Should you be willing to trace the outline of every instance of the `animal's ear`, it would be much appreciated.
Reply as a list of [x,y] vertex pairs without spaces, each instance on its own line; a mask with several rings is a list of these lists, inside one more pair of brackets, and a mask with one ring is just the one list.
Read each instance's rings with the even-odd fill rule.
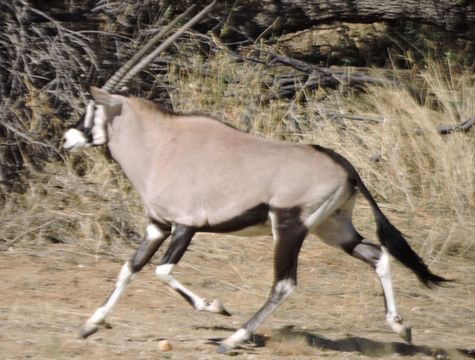
[[92,86],[90,88],[90,93],[94,100],[97,105],[101,105],[110,108],[114,108],[119,107],[123,104],[122,103],[121,99],[111,94],[105,90]]

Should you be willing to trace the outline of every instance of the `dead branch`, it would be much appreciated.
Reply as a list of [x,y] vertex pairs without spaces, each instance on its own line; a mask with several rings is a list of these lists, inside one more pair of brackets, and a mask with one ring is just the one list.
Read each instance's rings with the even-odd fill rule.
[[467,132],[471,129],[474,124],[475,126],[475,115],[459,124],[451,126],[449,125],[442,125],[437,127],[437,131],[442,135],[450,134],[456,132]]
[[271,79],[272,84],[267,84],[279,89],[276,93],[280,97],[287,98],[297,92],[303,90],[302,84],[305,84],[305,88],[312,90],[321,87],[336,88],[340,86],[362,87],[368,84],[385,86],[390,85],[398,85],[396,81],[379,78],[372,76],[365,72],[359,70],[337,69],[320,67],[294,58],[278,55],[266,51],[269,58],[266,66],[274,66],[277,64],[284,64],[304,74],[288,74],[281,76],[276,76]]
[[[454,125],[440,125],[436,127],[436,131],[441,135],[445,135],[450,134],[457,132],[468,132],[475,124],[475,116],[474,116],[458,124]],[[348,114],[337,112],[333,112],[324,112],[325,116],[331,119],[343,119],[361,121],[365,121],[373,123],[380,124],[384,123],[384,118],[380,117],[373,116],[357,115]],[[418,128],[415,131],[417,135],[422,135],[425,130]]]
[[359,121],[364,121],[373,123],[377,124],[381,124],[385,122],[383,117],[372,116],[358,115],[347,114],[338,112],[325,112],[325,116],[326,116],[331,119],[343,119]]

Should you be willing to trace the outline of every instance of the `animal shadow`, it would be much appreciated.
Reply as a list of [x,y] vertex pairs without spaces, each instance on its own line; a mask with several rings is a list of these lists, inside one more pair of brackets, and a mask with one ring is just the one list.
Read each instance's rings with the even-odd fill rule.
[[[272,336],[266,336],[254,334],[252,340],[235,349],[238,351],[253,352],[255,348],[267,346],[270,342],[289,342],[295,340],[299,343],[321,350],[329,350],[343,352],[352,352],[371,357],[377,358],[397,354],[401,356],[415,356],[419,355],[430,356],[439,360],[454,360],[475,358],[475,349],[450,349],[438,348],[421,345],[408,344],[401,342],[382,342],[355,336],[348,336],[338,339],[330,339],[314,333],[295,329],[293,325],[289,325],[272,332]],[[209,344],[217,345],[224,339],[218,338],[213,338],[208,340]],[[218,327],[213,329],[234,332],[235,329],[224,327]]]
[[344,352],[354,352],[371,357],[381,357],[396,354],[403,356],[411,356],[420,355],[431,356],[439,360],[450,359],[462,359],[475,358],[475,349],[451,349],[437,348],[421,345],[416,345],[399,342],[382,342],[355,336],[348,336],[338,339],[329,339],[317,334],[306,331],[295,330],[293,326],[287,326],[276,331],[273,336],[274,340],[282,339],[297,338],[304,339],[307,345],[323,350],[330,350]]

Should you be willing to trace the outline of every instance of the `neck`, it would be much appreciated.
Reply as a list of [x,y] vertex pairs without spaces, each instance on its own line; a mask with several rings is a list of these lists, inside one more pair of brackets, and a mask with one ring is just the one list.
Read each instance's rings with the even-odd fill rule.
[[162,148],[167,141],[167,137],[170,118],[156,111],[129,111],[125,107],[123,113],[119,116],[114,118],[107,128],[108,136],[109,140],[108,145],[112,156],[119,164],[127,177],[139,193],[143,194],[146,190],[146,183],[156,157],[154,154]]

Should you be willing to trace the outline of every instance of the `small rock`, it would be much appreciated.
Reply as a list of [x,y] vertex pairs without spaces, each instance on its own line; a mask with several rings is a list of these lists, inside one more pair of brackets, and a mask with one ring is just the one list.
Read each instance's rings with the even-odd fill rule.
[[171,343],[167,340],[160,340],[158,343],[158,347],[160,351],[171,351],[173,349]]

